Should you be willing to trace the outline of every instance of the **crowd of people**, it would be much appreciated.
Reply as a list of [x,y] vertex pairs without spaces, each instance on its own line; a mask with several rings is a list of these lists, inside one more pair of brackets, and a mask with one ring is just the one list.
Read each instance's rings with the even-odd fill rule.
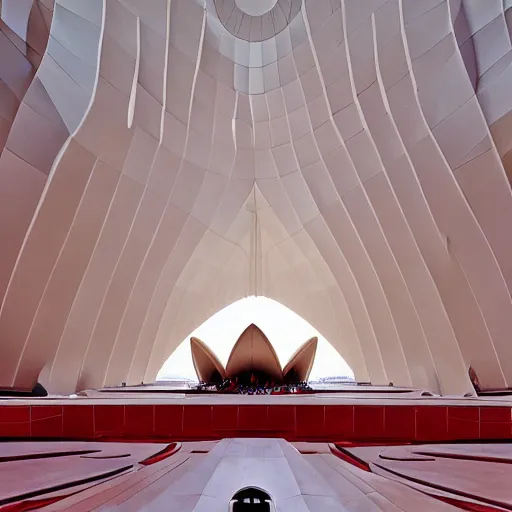
[[259,395],[272,395],[295,394],[300,394],[309,393],[313,391],[307,382],[290,383],[282,384],[277,384],[271,381],[266,381],[265,384],[260,384],[256,378],[251,378],[250,382],[241,382],[236,378],[232,379],[226,379],[222,382],[208,383],[200,382],[197,389],[201,391],[212,391],[230,394]]

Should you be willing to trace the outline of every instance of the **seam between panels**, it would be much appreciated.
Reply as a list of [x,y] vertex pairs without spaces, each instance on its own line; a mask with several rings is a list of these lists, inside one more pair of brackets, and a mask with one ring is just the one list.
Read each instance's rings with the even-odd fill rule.
[[[113,169],[119,174],[119,179],[114,191],[102,225],[99,231],[95,244],[83,275],[72,302],[68,315],[64,324],[61,336],[52,362],[50,368],[48,378],[49,382],[51,382],[59,352],[61,351],[61,345],[63,337],[69,324],[70,317],[75,305],[89,268],[100,239],[103,232],[113,206],[116,195],[122,175],[122,170]],[[102,22],[100,40],[98,48],[98,54],[97,71],[94,89],[88,109],[87,114],[77,128],[76,133],[80,130],[86,118],[94,103],[98,85],[100,78],[101,57],[106,26],[106,0],[103,0],[103,5]],[[76,382],[77,382],[82,370],[88,346],[82,360]],[[109,81],[108,83],[117,90]]]
[[[212,275],[208,282],[208,289],[215,287],[216,290],[225,286],[226,281],[219,280],[220,276]],[[216,313],[233,302],[221,301],[221,304],[216,303],[211,309]],[[205,315],[200,315],[203,320],[198,324],[201,325],[211,317],[210,309]],[[168,349],[168,344],[163,351],[165,361],[167,361],[171,354]],[[230,257],[231,258],[236,251],[241,248],[237,245],[234,245],[231,250],[230,256],[227,259],[228,262]],[[181,303],[177,316],[181,313],[183,306]],[[167,308],[167,302],[166,305]]]
[[171,14],[172,0],[167,0],[166,7],[166,29],[164,61],[162,93],[162,107],[160,125],[159,145],[162,145],[164,133],[165,121],[165,115],[167,104],[167,95],[168,73],[170,52],[169,50],[170,42]]
[[[478,86],[474,95],[468,101],[475,97],[478,109],[485,132],[491,143],[491,150],[493,149],[497,157],[498,155],[499,166],[499,170],[502,177],[508,184],[509,182],[505,170],[489,126],[486,121],[486,117],[479,99]],[[455,51],[461,60],[463,60],[461,51],[456,39],[454,32],[454,21],[452,18],[451,8],[448,13],[451,27],[451,33],[454,34],[456,45]],[[474,35],[487,26],[499,17],[503,17],[503,22],[506,28],[507,26],[503,2],[501,2],[501,12],[486,25],[470,36],[473,40]],[[483,74],[497,64],[504,55],[495,62],[481,75],[478,69],[478,63],[477,66],[477,84]],[[486,151],[455,168],[451,171],[453,172],[458,168],[483,155]],[[504,71],[504,70],[499,74],[485,87],[488,87],[497,80]],[[508,52],[512,52],[512,37],[509,32],[509,42],[511,43],[511,47]],[[469,150],[472,151],[481,141]],[[504,274],[503,277],[508,289],[508,282],[507,284]],[[509,194],[512,199],[512,193],[510,193],[510,185],[509,187]],[[476,50],[475,52],[475,62],[477,59]],[[460,108],[468,103],[466,102],[459,108]],[[453,111],[448,115],[452,115]],[[432,127],[433,130],[436,127]]]
[[64,324],[61,336],[59,340],[58,346],[49,371],[48,381],[51,382],[54,370],[60,351],[61,351],[62,341],[68,327],[71,315],[73,311],[79,295],[91,265],[91,261],[92,261],[110,215],[119,186],[121,180],[122,172],[115,170],[119,174],[119,178],[113,193],[113,195],[104,218],[104,220],[98,234],[95,244],[88,262],[70,307],[69,313]]
[[421,118],[428,132],[428,136],[437,150],[439,155],[442,160],[444,165],[450,172],[449,174],[451,177],[460,197],[466,206],[469,214],[472,218],[485,241],[488,248],[497,266],[503,282],[506,287],[506,282],[496,259],[496,257],[475,215],[463,193],[458,182],[453,175],[452,169],[448,163],[445,156],[440,147],[438,142],[433,133],[431,128],[428,123],[421,107],[418,91],[418,87],[414,73],[413,68],[412,60],[409,53],[408,44],[403,17],[403,0],[398,0],[400,8],[400,19],[402,38],[404,45],[406,60],[409,69],[409,73],[413,86],[413,91]]
[[[412,89],[416,102],[419,114],[428,133],[427,137],[431,140],[443,162],[444,166],[449,170],[451,170],[442,151],[427,122],[420,103],[418,92],[418,87],[414,73],[413,66],[408,47],[408,43],[403,16],[403,0],[398,0],[399,5],[400,27],[404,49],[405,57],[411,82]],[[455,184],[458,193],[462,198],[470,216],[477,226],[477,228],[483,235],[486,243],[490,250],[496,264],[497,262],[493,252],[489,247],[489,243],[483,234],[482,230],[475,217],[452,172],[449,173]],[[491,343],[495,351],[496,350],[493,337],[490,332],[487,322],[483,314],[480,303],[473,291],[470,281],[466,279],[481,315]],[[459,265],[465,277],[466,273],[462,264]],[[436,226],[437,226],[434,215],[431,213],[433,219]],[[430,206],[426,200],[430,212]],[[503,274],[501,274],[503,282],[504,282]],[[498,363],[501,370],[501,365],[498,361]],[[459,344],[459,351],[461,350]]]
[[[471,282],[459,258],[455,252],[451,252],[451,256],[455,259],[461,270],[463,276],[466,281],[471,292],[473,298],[482,318],[483,323],[488,334],[492,349],[495,356],[496,362],[501,373],[504,382],[508,382],[502,367],[500,358],[498,355],[494,341],[488,327],[487,321],[482,311],[478,300],[473,289]],[[460,345],[459,348],[460,351]]]
[[76,220],[78,216],[92,178],[98,162],[97,158],[90,172],[90,173],[71,221],[63,242],[56,258],[53,264],[52,269],[49,275],[40,298],[36,309],[32,318],[31,324],[24,342],[13,377],[13,386],[15,381],[31,336],[35,324],[42,304],[45,298],[46,292],[51,282],[72,231]]
[[[416,238],[402,207],[388,174],[388,170],[381,157],[375,142],[365,119],[364,118],[364,122],[382,167],[388,185],[402,217],[406,228],[418,258],[426,271],[437,293],[437,288],[424,257],[418,245]],[[373,12],[371,17],[372,27],[372,38],[376,78],[377,83],[383,104],[392,123],[395,131],[395,136],[399,140],[401,148],[407,156],[408,161],[413,169],[409,154],[399,134],[393,118],[392,118],[387,98],[385,99],[385,90],[382,83],[378,53],[378,45],[376,35],[376,22],[374,13]],[[412,297],[418,293],[413,294],[396,258],[395,253],[389,244],[386,239],[389,248],[403,281],[423,335],[424,341],[430,357],[434,372],[437,374],[437,370],[434,358],[430,347],[429,340],[420,315],[417,309],[416,300]],[[358,99],[357,98],[358,109],[360,109],[361,115],[365,118],[365,115]],[[419,183],[416,182],[419,188]]]
[[[83,356],[79,372],[77,376],[77,386],[80,381],[96,330],[99,320],[102,315],[103,308],[111,286],[114,275],[115,275],[127,246],[140,211],[144,196],[145,196],[154,161],[156,157],[156,148],[149,174],[144,187],[144,189],[140,197],[127,233],[126,238],[123,243],[112,272],[109,278],[108,284],[102,297],[100,306],[98,307],[93,327],[90,333],[86,349]],[[140,57],[140,18],[136,15],[137,25],[137,30],[136,34],[137,42],[137,61]],[[136,64],[135,67],[132,88],[133,93],[133,83],[138,83],[138,69]],[[132,132],[132,141],[135,128],[130,128],[130,106],[128,106],[128,118],[127,116],[128,127]],[[127,157],[124,162],[120,172],[121,178],[128,158],[128,152]],[[132,101],[132,94],[130,94],[129,100]],[[114,195],[112,199],[111,204],[113,203]],[[115,188],[117,193],[118,187]]]
[[[453,173],[455,169],[450,166],[432,130],[436,128],[428,124],[421,108],[421,104],[419,98],[417,84],[413,72],[412,60],[408,59],[408,49],[406,55],[408,65],[413,82],[415,86],[414,91],[421,115],[432,139],[445,165],[450,171],[459,193],[483,238],[485,241],[496,265],[496,269],[501,277],[501,279],[510,297],[510,291],[506,280],[492,245],[486,235],[477,217],[466,198],[458,181]],[[506,182],[508,182],[503,166],[502,162],[487,124],[478,98],[477,92],[466,102],[448,114],[445,119],[468,103],[474,97],[476,98],[481,119],[485,127],[485,131],[491,142],[492,148],[490,148],[495,150],[499,160],[501,173]],[[407,39],[405,26],[401,22],[404,45],[407,46]],[[455,52],[462,58],[459,46],[456,44]],[[451,24],[451,32],[453,35],[453,24]],[[399,0],[400,6],[404,0]],[[499,16],[498,14],[491,22]],[[402,22],[404,18],[400,17]],[[465,164],[461,164],[458,168]]]
[[[319,75],[321,85],[324,98],[328,107],[330,122],[337,136],[341,146],[344,150],[357,178],[358,182],[351,190],[355,190],[357,187],[363,185],[356,170],[352,157],[348,151],[344,140],[334,120],[325,85],[315,46],[313,42],[309,21],[306,8],[304,10],[304,19],[308,38],[316,68]],[[345,263],[345,266],[350,273],[353,281],[358,291],[362,306],[363,306],[367,321],[373,335],[372,342],[378,353],[382,372],[386,379],[388,379],[387,371],[383,361],[381,349],[378,342],[374,326],[372,321],[358,281],[355,276],[351,267],[347,260],[341,247],[328,226],[327,227]],[[373,263],[370,259],[360,237],[359,233],[356,229],[351,218],[346,209],[343,198],[346,194],[341,196],[333,183],[333,187],[340,200],[341,206],[344,210],[355,234],[376,275]],[[367,367],[366,358],[360,341],[360,349],[363,356],[363,362]],[[315,136],[313,137],[317,150],[318,144]],[[325,167],[325,162],[319,150],[320,157]],[[357,328],[354,323],[355,332],[358,333]],[[331,182],[333,178],[327,173]],[[308,116],[311,124],[311,118],[308,112]]]
[[[310,195],[317,208],[317,215],[304,224],[299,220],[303,231],[308,238],[313,243],[318,255],[324,263],[325,267],[329,271],[329,275],[337,286],[344,303],[351,322],[351,326],[356,339],[351,341],[355,344],[355,350],[358,354],[364,370],[369,376],[369,373],[360,340],[358,331],[345,296],[341,289],[338,281],[329,265],[326,261],[324,256],[309,233],[307,226],[313,222],[316,217],[320,217],[331,235],[331,231],[324,218],[320,208],[310,189],[302,171],[293,140],[289,117],[295,110],[289,113],[283,92],[283,99],[287,124],[291,139],[290,143],[293,153],[298,165],[297,172],[300,172],[301,176]],[[341,197],[335,186],[327,167],[323,156],[320,150],[313,126],[304,91],[297,68],[295,55],[292,47],[291,56],[293,60],[294,67],[301,91],[301,98],[303,99],[308,122],[309,133],[314,143],[319,159],[326,171],[327,176],[332,189],[342,205],[344,207]],[[312,53],[322,88],[322,93],[329,111],[329,119],[334,126],[333,116],[327,96],[323,78],[321,71],[316,59],[316,51],[311,37],[309,31],[309,22],[304,4],[302,9],[307,41]],[[331,295],[327,293],[327,299],[334,313],[334,317],[338,326],[339,331],[343,332],[339,318]],[[353,277],[350,267],[335,238],[333,237],[334,244],[338,249],[340,253],[339,257],[343,259],[344,263],[344,267],[348,269]],[[351,342],[344,342],[346,353],[352,352],[349,347]],[[312,265],[310,265],[314,275],[318,276],[319,270]],[[354,279],[357,288],[360,294],[358,282]],[[291,201],[292,210],[296,211]],[[280,173],[278,179],[282,180]],[[304,251],[301,248],[301,252],[305,255]],[[294,241],[295,245],[299,245]]]
[[[162,142],[164,116],[166,104],[166,85],[167,77],[165,72],[162,78],[163,98],[161,107],[160,128],[160,137],[155,149],[149,172],[144,185],[144,190],[139,201],[139,206],[134,216],[134,221],[131,227],[120,255],[119,259],[111,276],[105,297],[107,296],[111,281],[116,272],[118,264],[122,257],[138,215],[139,211],[148,189],[148,185],[154,172],[155,164]],[[127,310],[130,304],[134,289],[138,281],[138,279],[152,245],[154,238],[165,212],[166,207],[164,207],[156,230],[143,258],[136,275],[126,301],[121,318],[117,327],[114,340],[108,357],[103,376],[102,385],[105,386],[113,356],[118,344],[118,339],[124,320]],[[137,30],[136,34],[137,42],[137,56],[135,70],[130,98],[130,104],[128,114],[128,126],[131,130],[134,119],[136,105],[136,90],[139,84],[139,69],[142,51],[141,40],[141,21],[139,16],[137,16]],[[164,54],[164,70],[167,71],[168,61],[168,40],[166,37],[166,50]],[[169,24],[170,12],[166,12],[167,16],[166,24],[167,28]],[[167,0],[167,6],[170,10],[170,0]],[[98,317],[101,313],[103,305],[102,303]]]
[[[395,136],[404,152],[419,193],[423,199],[425,209],[430,220],[440,238],[440,242],[444,244],[441,236],[419,181],[408,150],[399,131],[390,107],[381,72],[379,54],[377,40],[377,33],[376,20],[374,14],[372,14],[372,32],[377,80],[384,107],[395,132]],[[457,349],[462,362],[463,361],[462,354],[449,316],[447,312],[436,283],[419,245],[414,231],[411,227],[392,184],[388,177],[389,184],[408,229],[416,250],[419,255],[431,282],[442,311],[453,337],[454,342],[457,344]],[[429,352],[435,373],[439,383],[441,392],[443,391],[443,384],[439,377],[438,371],[435,358],[430,347],[429,339],[423,327],[423,323],[419,314],[417,313],[420,324],[424,333],[426,345]],[[387,176],[387,169],[383,163],[384,171]],[[415,308],[414,300],[411,294],[411,300]]]
[[135,64],[128,104],[127,121],[127,125],[128,129],[132,129],[135,113],[137,98],[137,92],[139,81],[141,54],[141,21],[139,15],[136,18],[136,55]]
[[[42,192],[28,228],[26,232],[10,276],[0,308],[0,318],[8,297],[15,274],[19,266],[24,250],[33,230],[45,199],[48,193],[53,177],[66,150],[84,123],[92,107],[96,93],[99,79],[100,69],[100,58],[105,28],[106,0],[102,0],[102,24],[100,29],[98,49],[97,65],[94,86],[91,92],[91,98],[82,118],[75,131],[67,137],[57,154],[53,162],[49,172]],[[15,381],[22,358],[25,351],[27,342],[46,290],[51,278],[69,235],[80,205],[84,196],[83,192],[63,244],[60,250],[44,288],[36,310],[32,319],[32,323],[26,338],[13,375],[13,386]],[[93,174],[96,161],[87,180],[87,187]]]
[[[347,33],[347,24],[346,5],[345,0],[342,0],[342,20],[345,46],[345,50],[348,66],[347,66],[350,82],[353,100],[358,112],[359,118],[365,132],[378,159],[381,168],[389,185],[389,180],[379,153],[376,146],[360,104],[355,82],[352,66],[352,59],[350,54],[348,34]],[[395,265],[401,278],[415,312],[425,340],[426,340],[424,331],[418,316],[417,310],[411,298],[410,293],[392,250],[386,237],[377,214],[367,193],[364,183],[361,183],[362,190],[370,208],[378,225],[388,250],[393,259]],[[375,269],[376,275],[386,301],[391,319],[396,333],[397,338],[405,365],[406,372],[412,386],[412,378],[407,357],[404,348],[404,341],[399,331],[395,317],[387,295],[384,289],[379,272]],[[368,255],[368,256],[374,267],[372,258]]]
[[507,30],[509,36],[509,40],[512,47],[512,33],[509,28],[509,25],[507,21],[507,17],[506,14],[508,10],[512,8],[512,6],[507,9],[505,9],[505,1],[507,0],[502,0],[501,8],[501,12],[503,17],[505,26]]
[[[281,89],[281,93],[283,96],[283,101],[285,112],[287,130],[290,135],[290,142],[281,144],[281,146],[288,144],[291,146],[291,150],[298,165],[297,169],[284,175],[278,172],[277,177],[266,179],[278,179],[292,211],[296,219],[302,228],[290,235],[286,229],[285,230],[288,234],[288,238],[292,241],[294,245],[305,257],[306,255],[302,248],[294,239],[294,235],[302,231],[314,245],[317,252],[329,271],[334,283],[336,283],[347,307],[347,311],[351,320],[353,330],[357,338],[357,347],[361,361],[368,373],[358,334],[358,332],[342,291],[339,287],[339,283],[325,259],[313,240],[306,227],[314,218],[309,220],[306,224],[302,222],[282,182],[282,178],[299,171],[304,182],[312,201],[316,204],[317,210],[315,217],[319,216],[323,218],[322,214],[311,192],[302,172],[293,141],[289,118],[289,114],[293,113],[288,111],[281,86],[276,89]],[[324,166],[326,165],[321,155],[312,126],[309,110],[306,108],[308,119],[309,133],[312,137],[319,156]],[[294,68],[296,75],[296,80],[300,82],[300,77],[297,71],[296,63],[293,48],[290,53],[293,60]],[[327,294],[328,301],[334,313],[336,312],[333,301],[331,296]],[[314,276],[318,277],[318,270],[313,265],[309,265]],[[335,313],[334,317],[339,330],[343,331],[337,315]],[[270,250],[276,249],[281,255],[283,252],[278,246],[284,242],[284,240],[278,244]],[[277,166],[273,151],[270,150],[271,157],[277,170]],[[304,101],[304,105],[306,105],[304,91],[301,84],[301,96]],[[304,5],[302,9],[304,22],[306,27],[305,9]],[[308,37],[308,43],[313,53],[312,43]],[[284,229],[284,224],[278,219],[280,223]],[[345,348],[346,352],[350,352],[348,348]],[[336,190],[333,183],[331,182],[334,190]],[[266,98],[265,100],[268,108],[268,102]],[[320,70],[317,71],[321,77]],[[269,116],[269,124],[270,122],[270,114]],[[332,113],[330,115],[332,118]]]
[[[324,80],[315,46],[313,42],[310,24],[307,13],[307,9],[303,5],[303,12],[305,27],[314,62],[318,73],[324,99],[328,107],[329,120],[341,146],[344,150],[357,178],[358,183],[352,190],[362,185],[359,175],[355,170],[355,166],[352,157],[348,151],[344,140],[334,120],[328,97]],[[380,363],[380,368],[384,377],[388,379],[387,371],[384,363],[380,346],[377,340],[377,335],[359,284],[350,265],[347,260],[345,255],[329,227],[326,222],[326,225],[338,249],[348,271],[357,290],[366,318],[369,327],[373,335],[371,340],[372,348],[377,350]],[[357,230],[356,230],[352,220],[346,209],[343,199],[333,181],[329,172],[327,172],[328,176],[339,199],[341,206],[344,210],[355,234],[374,271],[373,264],[369,258],[365,247]],[[368,374],[370,374],[367,365],[365,351],[359,339],[359,350],[361,351],[363,362],[367,369]],[[313,136],[314,141],[324,167],[326,165],[322,155],[318,147],[317,138]],[[349,308],[349,313],[354,324],[354,329],[359,338],[359,333]],[[308,118],[311,126],[311,117],[308,110]]]
[[[353,103],[357,109],[360,121],[363,128],[371,142],[375,150],[374,139],[370,136],[366,121],[362,114],[354,84],[354,79],[351,64],[351,57],[349,51],[346,16],[346,7],[345,0],[341,0],[342,18],[342,26],[345,48],[345,54],[347,61],[347,68],[350,80]],[[362,245],[375,274],[378,285],[382,293],[396,338],[399,350],[402,355],[406,373],[412,385],[410,372],[404,350],[403,345],[389,301],[388,297],[383,287],[379,273],[375,268],[373,260],[370,256],[361,238],[359,236]],[[365,198],[379,228],[382,234],[382,228],[379,221],[372,204],[367,194],[364,184],[367,180],[362,181],[357,169],[357,167],[353,164],[357,176],[363,193]],[[387,240],[384,235],[384,239],[390,253],[392,254]],[[356,232],[359,234],[350,216],[349,216]],[[350,153],[347,148],[347,153],[351,159]],[[336,123],[334,128],[338,131]]]
[[[206,8],[203,8],[203,14],[200,39],[198,44],[197,57],[194,73],[189,103],[187,130],[185,142],[183,148],[183,153],[177,175],[163,212],[149,247],[139,271],[140,271],[154,242],[161,225],[163,217],[171,203],[171,197],[180,175],[183,171],[183,167],[190,134],[190,126],[194,97],[204,44],[207,16]],[[157,289],[164,274],[175,248],[176,248],[191,217],[192,209],[186,218],[174,245],[169,254],[166,262],[162,268],[147,309],[144,318],[135,346],[128,369],[127,378],[129,381],[133,367],[138,348],[141,341],[141,336]],[[146,373],[149,365],[156,341],[156,337],[151,343],[152,345],[144,373]],[[171,29],[170,23],[172,0],[168,3],[169,11],[169,44]],[[196,248],[205,235],[207,231],[206,229],[196,245]],[[185,267],[180,270],[181,275]],[[197,195],[193,202],[195,203],[197,199]],[[201,187],[203,186],[204,178]]]

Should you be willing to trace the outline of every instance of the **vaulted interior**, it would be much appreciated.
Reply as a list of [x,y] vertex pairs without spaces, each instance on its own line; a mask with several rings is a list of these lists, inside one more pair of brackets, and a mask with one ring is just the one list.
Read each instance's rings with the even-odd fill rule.
[[186,336],[219,309],[245,296],[260,295],[278,300],[314,325],[344,357],[359,380],[431,389],[460,395],[473,390],[467,372],[471,365],[483,387],[508,388],[512,381],[512,258],[512,195],[508,177],[512,160],[510,1],[486,2],[484,11],[473,1],[359,0],[277,0],[256,12],[243,0],[3,0],[0,15],[0,204],[0,387],[31,389],[38,380],[55,393],[154,380],[163,363]]

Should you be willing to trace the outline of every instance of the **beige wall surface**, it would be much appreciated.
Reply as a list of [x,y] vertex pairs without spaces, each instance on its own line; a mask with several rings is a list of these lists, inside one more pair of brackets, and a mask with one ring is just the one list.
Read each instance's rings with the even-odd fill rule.
[[426,387],[449,395],[471,391],[467,370],[471,364],[484,387],[512,386],[512,192],[512,0],[279,0],[260,16],[246,13],[232,0],[2,0],[0,18],[0,386],[31,387],[39,380],[51,391],[68,393],[84,388],[152,381],[175,347],[201,323],[225,305],[248,295],[266,295],[293,309],[319,330],[345,358],[359,379],[379,384]]

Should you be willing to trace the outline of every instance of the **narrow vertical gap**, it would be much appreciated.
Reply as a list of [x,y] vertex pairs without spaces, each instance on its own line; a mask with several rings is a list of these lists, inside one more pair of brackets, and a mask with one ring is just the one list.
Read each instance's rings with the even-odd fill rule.
[[255,280],[254,295],[257,296],[259,295],[259,264],[260,260],[259,255],[260,248],[259,231],[259,226],[258,209],[256,195],[256,188],[254,185],[253,190],[254,212],[254,250],[254,275]]
[[250,274],[249,278],[250,282],[249,289],[249,295],[257,295],[257,273],[256,269],[257,247],[257,216],[255,200],[255,188],[253,187],[253,194],[252,217],[252,221],[250,243],[250,265],[249,270]]
[[132,127],[135,113],[135,109],[137,90],[139,75],[140,64],[141,44],[141,26],[140,17],[137,17],[137,27],[136,34],[137,48],[136,61],[134,70],[134,74],[132,84],[129,101],[128,110],[128,118],[127,123],[129,130]]
[[160,132],[159,143],[162,144],[163,139],[164,135],[165,119],[165,114],[167,106],[167,95],[168,73],[169,66],[170,46],[171,15],[171,0],[167,0],[166,21],[166,41],[164,62],[163,83],[162,85],[163,89],[162,94],[162,107],[160,127]]

